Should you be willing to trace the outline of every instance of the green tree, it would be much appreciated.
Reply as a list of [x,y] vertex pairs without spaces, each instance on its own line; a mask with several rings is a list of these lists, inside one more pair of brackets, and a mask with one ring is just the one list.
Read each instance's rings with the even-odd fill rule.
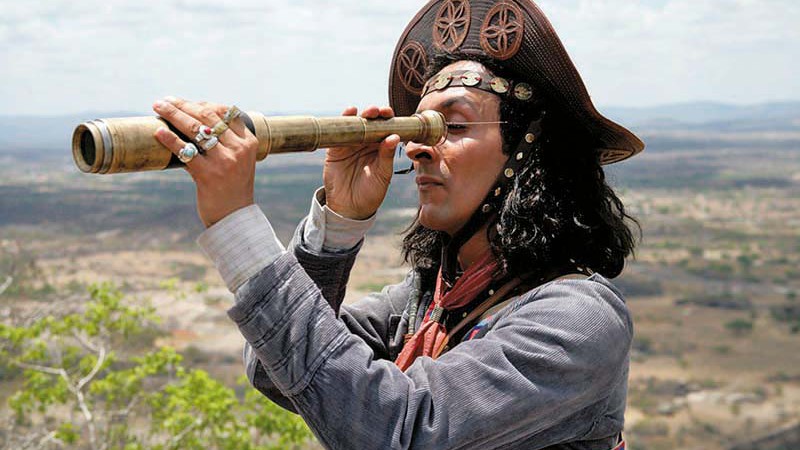
[[4,434],[4,448],[39,448],[71,446],[94,449],[239,449],[266,450],[299,446],[313,437],[302,419],[270,402],[251,388],[241,397],[204,371],[182,367],[182,356],[169,347],[135,352],[135,340],[151,335],[156,319],[153,308],[130,306],[115,287],[105,284],[90,287],[91,298],[80,311],[35,319],[25,323],[0,326],[0,372],[22,379],[21,387],[8,400],[13,415]]

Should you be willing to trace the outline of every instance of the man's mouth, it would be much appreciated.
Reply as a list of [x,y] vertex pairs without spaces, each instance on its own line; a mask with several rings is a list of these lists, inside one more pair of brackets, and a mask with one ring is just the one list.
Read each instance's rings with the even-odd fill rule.
[[419,175],[415,178],[419,189],[432,188],[438,186],[442,186],[445,184],[439,179],[431,176],[423,175]]

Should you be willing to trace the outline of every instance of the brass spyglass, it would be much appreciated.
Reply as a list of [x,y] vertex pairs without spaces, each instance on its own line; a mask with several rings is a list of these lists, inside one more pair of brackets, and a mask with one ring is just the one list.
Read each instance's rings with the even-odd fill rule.
[[[354,116],[323,117],[303,116],[269,117],[257,112],[242,113],[241,119],[259,141],[257,160],[261,161],[270,154],[313,151],[320,148],[375,144],[392,134],[398,134],[402,141],[412,141],[434,146],[447,137],[447,124],[442,113],[428,110],[412,116],[370,120]],[[166,126],[187,142],[192,141],[161,117],[150,117],[100,119],[82,123],[74,129],[72,141],[73,158],[80,170],[87,173],[107,174],[159,170],[180,167],[184,164],[154,138],[154,133],[158,128]]]

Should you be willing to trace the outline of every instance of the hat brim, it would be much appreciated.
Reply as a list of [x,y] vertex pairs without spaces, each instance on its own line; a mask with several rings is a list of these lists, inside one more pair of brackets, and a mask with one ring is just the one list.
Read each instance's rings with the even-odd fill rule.
[[[401,35],[393,55],[389,83],[389,102],[397,115],[410,115],[416,111],[425,80],[421,79],[432,55],[436,52],[482,55],[495,59],[519,81],[526,81],[545,91],[547,95],[575,124],[583,129],[589,140],[589,146],[598,153],[601,164],[610,164],[627,159],[643,151],[646,145],[629,130],[599,113],[594,105],[582,80],[550,22],[533,2],[526,0],[472,0],[431,0],[414,17]],[[517,14],[521,31],[509,49],[491,54],[487,51],[486,30],[497,8],[507,8],[512,15]],[[455,4],[462,16],[460,20],[466,25],[461,29],[450,33],[445,43],[435,27],[441,22],[442,11],[452,13]]]

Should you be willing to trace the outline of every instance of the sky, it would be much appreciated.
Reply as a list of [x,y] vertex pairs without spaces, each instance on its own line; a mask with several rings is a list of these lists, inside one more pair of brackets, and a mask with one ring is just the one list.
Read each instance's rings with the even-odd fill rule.
[[[239,0],[235,2],[204,0],[118,1],[112,0],[0,0],[0,115],[58,115],[97,111],[149,111],[153,101],[167,95],[230,104],[257,111],[302,113],[337,112],[349,105],[386,104],[389,65],[396,42],[409,20],[425,2],[420,0]],[[597,105],[641,107],[684,102],[707,101],[743,104],[800,99],[800,2],[793,0],[542,0],[537,2],[556,28]]]

